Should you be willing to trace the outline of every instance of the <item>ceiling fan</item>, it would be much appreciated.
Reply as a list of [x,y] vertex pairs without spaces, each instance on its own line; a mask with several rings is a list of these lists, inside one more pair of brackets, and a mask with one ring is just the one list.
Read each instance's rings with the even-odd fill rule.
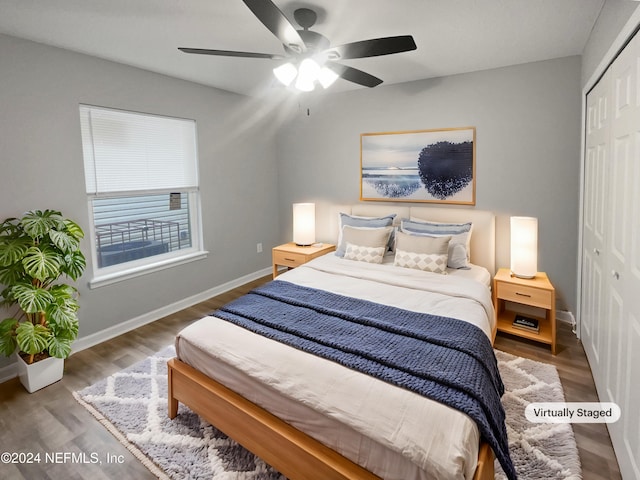
[[363,71],[335,62],[342,59],[354,59],[385,55],[415,50],[417,48],[412,35],[384,37],[344,44],[332,48],[328,39],[319,33],[309,30],[316,22],[317,13],[307,8],[300,8],[294,11],[294,19],[303,29],[297,30],[278,7],[271,0],[242,0],[263,24],[282,42],[285,54],[274,54],[193,48],[178,48],[183,52],[193,54],[268,59],[280,61],[281,65],[274,69],[275,77],[288,87],[295,81],[295,87],[304,91],[312,91],[317,80],[325,89],[339,78],[367,87],[374,87],[380,84],[382,80]]

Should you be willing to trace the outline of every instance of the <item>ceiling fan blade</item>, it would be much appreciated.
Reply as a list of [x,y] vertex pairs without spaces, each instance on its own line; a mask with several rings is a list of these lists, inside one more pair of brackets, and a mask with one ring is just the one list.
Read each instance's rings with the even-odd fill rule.
[[372,88],[382,83],[382,80],[374,76],[355,68],[343,65],[333,62],[326,62],[325,65],[345,80],[364,86]]
[[178,49],[184,53],[197,54],[201,54],[219,56],[241,57],[250,58],[259,58],[280,60],[286,57],[282,55],[259,53],[234,51],[222,50],[178,47]]
[[299,53],[306,52],[306,47],[304,42],[294,27],[276,5],[269,0],[242,0],[259,20],[286,46]]
[[331,48],[326,50],[326,52],[337,52],[341,59],[352,59],[369,57],[385,55],[409,51],[417,49],[414,39],[411,35],[386,37],[354,42]]

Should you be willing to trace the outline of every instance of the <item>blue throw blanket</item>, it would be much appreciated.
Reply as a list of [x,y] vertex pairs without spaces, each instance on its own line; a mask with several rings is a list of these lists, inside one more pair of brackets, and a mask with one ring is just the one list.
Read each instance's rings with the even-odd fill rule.
[[516,479],[516,474],[509,455],[504,410],[500,402],[504,389],[491,344],[484,333],[477,327],[461,320],[414,312],[301,286],[280,280],[268,283],[215,311],[212,315],[267,337],[327,359],[438,401],[465,413],[475,421],[483,437],[493,449],[509,479]]

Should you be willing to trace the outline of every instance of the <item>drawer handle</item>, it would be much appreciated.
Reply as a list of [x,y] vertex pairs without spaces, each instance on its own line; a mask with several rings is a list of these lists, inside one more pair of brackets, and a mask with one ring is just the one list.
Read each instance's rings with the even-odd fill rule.
[[516,295],[519,296],[526,297],[530,298],[531,296],[530,294],[526,294],[518,292],[516,292]]
[[288,261],[294,262],[296,261],[295,259],[287,258],[285,256],[285,260]]

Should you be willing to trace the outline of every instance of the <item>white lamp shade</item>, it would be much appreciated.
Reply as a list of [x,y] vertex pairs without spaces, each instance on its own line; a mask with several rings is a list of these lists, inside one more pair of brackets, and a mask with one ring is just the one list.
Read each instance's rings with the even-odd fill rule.
[[316,81],[320,71],[320,67],[317,62],[310,58],[305,58],[300,64],[298,70],[298,74],[295,85],[296,88],[301,91],[310,91],[314,90]]
[[325,66],[326,67],[322,67],[318,75],[318,80],[325,89],[331,86],[339,77],[339,75],[329,68]]
[[516,277],[525,278],[534,278],[537,273],[538,235],[538,222],[537,218],[531,217],[511,217],[511,271]]
[[304,79],[299,76],[298,77],[297,81],[296,79],[295,88],[298,90],[304,92],[309,92],[314,90],[315,86],[314,82],[304,81]]
[[291,63],[286,63],[273,69],[273,73],[280,82],[286,86],[290,85],[296,77],[298,73],[296,67]]
[[293,205],[293,240],[297,245],[306,246],[315,243],[315,203],[297,203]]
[[298,71],[298,80],[299,80],[305,83],[312,83],[316,81],[320,72],[321,68],[316,61],[310,58],[305,58],[300,64]]

